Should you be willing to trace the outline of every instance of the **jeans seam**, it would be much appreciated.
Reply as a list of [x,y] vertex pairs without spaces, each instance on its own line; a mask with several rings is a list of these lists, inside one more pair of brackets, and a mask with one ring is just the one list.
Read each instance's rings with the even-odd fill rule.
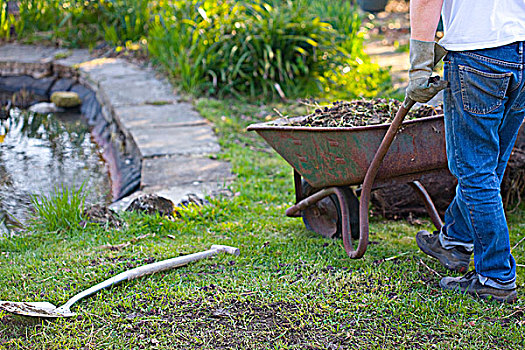
[[[461,170],[464,166],[462,163],[459,167],[460,162],[461,164],[458,152],[459,152],[459,147],[457,147],[456,130],[456,120],[452,120],[451,125],[454,137],[452,137],[454,152],[454,159],[456,171],[458,174],[458,186],[461,182],[461,179],[465,176]],[[473,220],[472,209],[468,203],[464,203],[468,209],[471,223],[472,223],[473,232],[480,243],[483,251],[484,247],[478,234]],[[452,118],[457,119],[457,113],[453,110],[456,108],[453,103],[451,106]],[[458,77],[462,79],[461,75],[459,73],[459,65],[456,64],[456,69]],[[461,93],[461,104],[464,108],[464,104],[463,93]],[[465,196],[461,185],[459,188],[463,196]],[[480,259],[479,261],[481,270],[482,263]],[[463,86],[461,86],[460,91],[463,91]]]
[[461,52],[460,54],[464,55],[489,63],[498,64],[516,69],[523,69],[524,64],[520,63],[516,63],[508,62],[497,59],[491,58],[477,54],[469,52]]
[[509,89],[508,92],[510,93],[520,88],[522,82],[523,76],[523,70],[520,69],[517,73],[518,78],[516,83],[516,87],[513,89]]

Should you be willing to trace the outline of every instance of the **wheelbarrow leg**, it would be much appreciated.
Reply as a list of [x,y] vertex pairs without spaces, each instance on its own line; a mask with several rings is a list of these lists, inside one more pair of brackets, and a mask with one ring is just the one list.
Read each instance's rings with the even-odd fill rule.
[[302,178],[300,174],[294,168],[294,182],[296,199],[296,203],[300,202],[303,198],[304,200],[304,195],[302,185]]
[[404,118],[410,109],[415,103],[414,101],[407,97],[406,98],[401,107],[400,107],[380,145],[369,167],[365,176],[361,191],[359,211],[360,229],[360,238],[357,250],[353,251],[346,250],[350,258],[361,258],[366,251],[368,243],[369,227],[369,219],[368,215],[370,196],[371,191],[375,178],[385,156],[388,151],[393,140]]
[[438,212],[435,207],[434,203],[426,190],[422,184],[418,181],[414,181],[409,183],[409,184],[424,202],[426,209],[434,225],[438,231],[442,231],[441,230],[443,223]]
[[[352,242],[351,219],[350,211],[347,199],[347,195],[344,187],[330,187],[328,188],[324,188],[308,196],[286,210],[286,215],[290,217],[297,216],[300,212],[304,210],[325,198],[334,195],[339,203],[341,218],[341,232],[343,239],[345,250],[351,258],[355,253]],[[368,236],[359,235],[359,240],[358,247],[366,246],[368,242]]]

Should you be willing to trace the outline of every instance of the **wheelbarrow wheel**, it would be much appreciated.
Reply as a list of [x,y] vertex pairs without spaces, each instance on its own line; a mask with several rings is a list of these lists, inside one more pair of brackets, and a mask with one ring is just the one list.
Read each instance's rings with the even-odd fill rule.
[[[302,217],[305,227],[309,230],[328,238],[342,238],[342,224],[341,205],[336,195],[330,195],[310,206],[302,211]],[[349,209],[351,235],[353,240],[358,240],[360,235],[359,230],[359,201],[354,192],[350,187],[339,187],[344,193],[344,204]],[[302,183],[303,199],[319,191],[319,188],[314,188],[303,180]]]

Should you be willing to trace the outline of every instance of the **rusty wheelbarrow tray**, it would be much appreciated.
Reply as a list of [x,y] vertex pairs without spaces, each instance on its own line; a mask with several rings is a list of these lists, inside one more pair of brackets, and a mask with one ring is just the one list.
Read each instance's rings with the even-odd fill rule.
[[[406,99],[392,123],[359,127],[315,127],[289,126],[290,119],[298,119],[306,117],[285,118],[269,122],[250,125],[247,129],[255,131],[293,167],[295,184],[296,204],[286,210],[286,216],[302,216],[315,223],[316,232],[334,224],[326,223],[332,219],[323,216],[333,217],[333,210],[338,211],[337,216],[346,252],[350,258],[361,258],[365,252],[368,244],[368,208],[371,190],[383,182],[397,181],[409,183],[424,201],[427,211],[436,227],[441,230],[442,222],[430,197],[423,186],[417,181],[422,175],[447,168],[445,147],[443,115],[416,119],[403,122],[405,116],[414,103]],[[357,192],[360,196],[358,204],[353,191],[349,192],[348,187],[361,185]],[[357,249],[353,248],[352,237],[360,240]],[[325,197],[330,197],[334,204],[331,209],[327,202]],[[357,225],[351,225],[352,218],[358,220]]]

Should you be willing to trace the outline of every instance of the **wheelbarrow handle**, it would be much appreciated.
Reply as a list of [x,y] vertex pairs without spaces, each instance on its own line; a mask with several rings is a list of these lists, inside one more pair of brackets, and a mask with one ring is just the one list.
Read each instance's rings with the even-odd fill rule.
[[378,171],[384,158],[388,151],[395,136],[405,117],[416,102],[407,96],[395,116],[380,145],[374,156],[373,160],[367,170],[363,183],[361,191],[359,210],[360,230],[360,238],[358,246],[355,251],[351,245],[345,245],[345,249],[350,258],[361,258],[364,254],[368,245],[369,223],[368,213],[370,196],[371,190]]

